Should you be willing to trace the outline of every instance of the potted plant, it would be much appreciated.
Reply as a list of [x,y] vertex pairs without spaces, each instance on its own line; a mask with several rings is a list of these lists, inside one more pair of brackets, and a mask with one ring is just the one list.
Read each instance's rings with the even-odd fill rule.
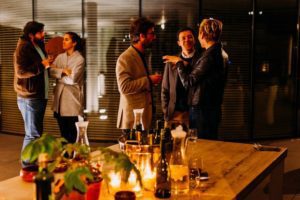
[[106,148],[98,148],[100,154],[97,154],[96,159],[100,162],[95,162],[95,157],[91,156],[89,146],[77,143],[73,144],[68,144],[66,140],[62,138],[57,138],[48,134],[43,134],[41,137],[29,143],[22,152],[21,160],[35,164],[40,153],[47,153],[50,159],[48,166],[48,170],[51,172],[64,172],[63,177],[56,180],[55,187],[52,189],[55,194],[55,199],[98,199],[97,190],[99,195],[102,178],[109,180],[109,176],[105,173],[100,171],[100,165],[113,165],[116,172],[121,171],[125,174],[124,179],[126,182],[132,169],[136,174],[138,180],[142,186],[140,172],[125,154],[116,152]]

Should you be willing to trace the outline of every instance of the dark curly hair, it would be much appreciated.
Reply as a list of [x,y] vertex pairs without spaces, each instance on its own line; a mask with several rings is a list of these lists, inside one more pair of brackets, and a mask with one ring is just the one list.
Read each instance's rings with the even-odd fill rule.
[[29,34],[33,34],[34,35],[39,32],[44,30],[44,24],[42,23],[40,23],[36,21],[30,21],[28,22],[27,22],[23,29],[23,37],[28,40],[30,39],[29,36]]
[[148,30],[149,29],[154,27],[156,25],[153,22],[148,19],[144,17],[141,17],[135,20],[131,23],[130,32],[130,38],[132,43],[136,43],[140,40],[139,35],[142,34],[146,35]]
[[68,32],[64,33],[67,34],[71,37],[72,41],[72,42],[76,42],[76,47],[75,45],[74,50],[77,50],[81,52],[83,51],[82,39],[81,38],[77,33],[73,32]]

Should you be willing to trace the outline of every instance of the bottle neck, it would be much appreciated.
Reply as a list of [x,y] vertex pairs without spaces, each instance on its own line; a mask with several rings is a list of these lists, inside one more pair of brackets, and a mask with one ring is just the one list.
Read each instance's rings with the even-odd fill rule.
[[161,137],[160,147],[161,149],[161,157],[162,159],[166,158],[166,145],[165,147],[166,141],[164,137],[164,134],[162,134]]
[[41,169],[42,172],[43,169],[47,169],[47,162],[40,162],[39,164],[39,168]]

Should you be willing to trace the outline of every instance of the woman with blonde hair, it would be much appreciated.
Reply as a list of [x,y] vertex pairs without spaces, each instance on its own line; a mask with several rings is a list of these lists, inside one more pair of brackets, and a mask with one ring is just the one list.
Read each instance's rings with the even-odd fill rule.
[[186,68],[186,63],[179,58],[168,56],[164,56],[163,59],[167,62],[171,62],[176,64],[179,76],[185,88],[189,88],[188,102],[190,107],[190,128],[198,128],[198,137],[208,139],[218,139],[218,128],[221,118],[221,105],[223,100],[223,96],[226,77],[224,62],[220,40],[223,25],[221,21],[211,18],[202,20],[199,29],[198,39],[201,45],[205,50],[202,55],[193,67],[192,71],[189,73]]

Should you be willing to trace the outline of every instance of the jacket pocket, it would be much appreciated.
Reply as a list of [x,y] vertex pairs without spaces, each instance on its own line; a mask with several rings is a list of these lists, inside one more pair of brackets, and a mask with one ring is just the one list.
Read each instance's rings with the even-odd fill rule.
[[24,91],[32,93],[36,92],[38,84],[42,84],[40,83],[38,83],[38,81],[36,77],[32,77],[30,78],[19,79],[18,78],[17,83],[21,88],[23,92]]

